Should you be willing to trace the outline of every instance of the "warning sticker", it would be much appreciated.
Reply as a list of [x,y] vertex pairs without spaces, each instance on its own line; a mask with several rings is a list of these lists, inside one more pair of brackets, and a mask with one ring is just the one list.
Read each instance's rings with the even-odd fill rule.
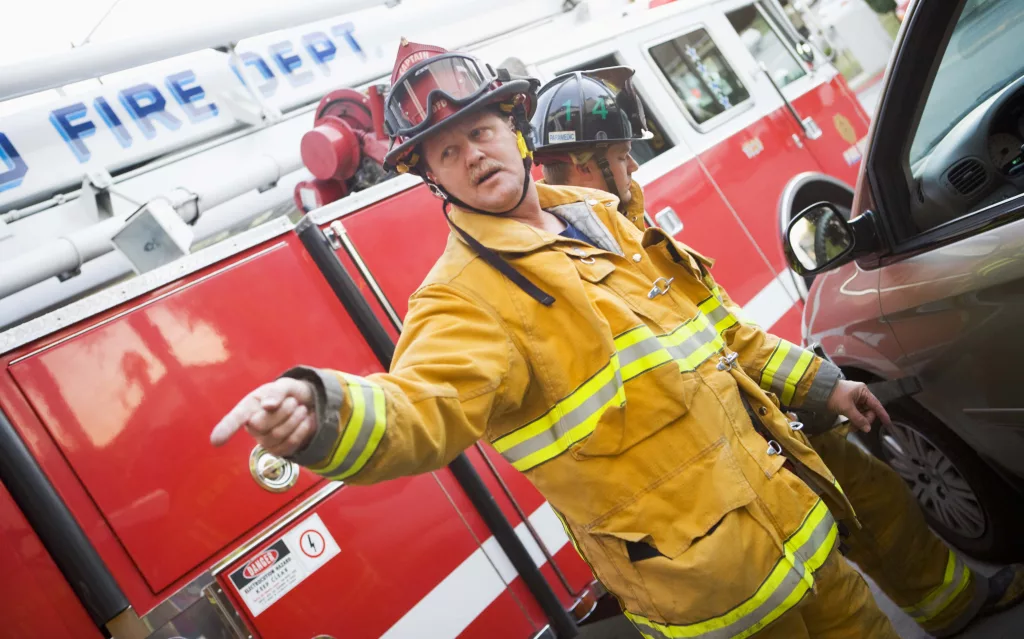
[[253,616],[259,615],[328,561],[339,553],[340,549],[318,515],[314,514],[254,557],[246,564],[230,574],[230,579]]

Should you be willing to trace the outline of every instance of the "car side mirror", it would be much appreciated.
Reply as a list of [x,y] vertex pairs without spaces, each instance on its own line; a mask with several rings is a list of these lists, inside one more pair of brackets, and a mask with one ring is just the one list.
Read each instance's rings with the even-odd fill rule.
[[803,210],[792,219],[787,229],[784,247],[787,258],[794,271],[801,275],[812,275],[838,266],[848,261],[856,246],[856,237],[850,224],[833,204],[826,202],[819,202]]

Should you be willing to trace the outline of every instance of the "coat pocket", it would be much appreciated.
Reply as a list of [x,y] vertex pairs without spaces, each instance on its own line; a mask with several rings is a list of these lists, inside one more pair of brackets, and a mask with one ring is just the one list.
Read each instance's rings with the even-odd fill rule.
[[727,514],[754,501],[757,497],[740,470],[725,439],[721,438],[679,466],[678,470],[618,505],[586,527],[587,532],[599,536],[613,537],[628,542],[643,542],[651,544],[661,554],[671,559],[678,557],[700,538],[710,535]]
[[622,405],[609,408],[598,423],[593,434],[573,451],[574,456],[581,458],[619,455],[671,424],[683,418],[687,413],[693,397],[700,383],[695,373],[681,373],[675,361],[668,361],[630,379],[628,366],[624,368],[624,401]]

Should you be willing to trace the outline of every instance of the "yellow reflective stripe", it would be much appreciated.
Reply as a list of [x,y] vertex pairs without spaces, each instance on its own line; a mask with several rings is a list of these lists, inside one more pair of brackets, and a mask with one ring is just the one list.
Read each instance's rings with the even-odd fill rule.
[[736,318],[724,304],[720,296],[720,292],[715,286],[715,297],[709,298],[698,305],[699,309],[707,316],[714,326],[716,332],[722,333],[738,323]]
[[[836,478],[832,477],[832,482],[835,488],[846,498],[846,494],[842,487]],[[848,500],[849,508],[849,514],[851,517],[856,518],[856,512],[852,504]]]
[[559,402],[541,418],[493,442],[494,447],[517,469],[523,471],[556,457],[592,433],[604,412],[614,403],[621,405],[625,403],[625,394],[620,372],[618,355],[613,355],[610,362],[574,392]]
[[614,343],[616,350],[620,352],[629,347],[639,342],[654,336],[653,331],[645,325],[641,325],[627,331],[614,339]]
[[518,470],[524,471],[559,455],[565,452],[574,444],[593,433],[598,422],[607,408],[614,403],[622,404],[625,400],[624,390],[620,385],[615,395],[605,402],[593,413],[580,424],[571,428],[563,435],[547,446],[511,464]]
[[666,335],[658,336],[661,343],[667,348],[679,345],[698,332],[709,326],[709,322],[703,314],[698,313],[698,315],[684,323]]
[[772,388],[772,383],[778,370],[789,351],[791,344],[781,339],[772,354],[762,373],[760,385],[763,390],[770,391]]
[[386,400],[382,389],[378,386],[374,385],[372,390],[373,398],[373,403],[376,415],[381,416],[374,421],[370,435],[367,444],[357,459],[352,469],[337,478],[342,479],[353,475],[359,472],[366,464],[377,448],[384,434],[386,426],[386,421],[382,418],[385,414],[386,406]]
[[618,359],[616,354],[609,363],[577,389],[559,402],[540,418],[494,441],[493,447],[500,453],[520,444],[548,430],[558,421],[560,417],[578,407],[593,394],[593,391],[612,380],[618,367]]
[[712,639],[740,639],[751,636],[795,606],[814,585],[813,573],[823,565],[835,544],[838,529],[824,502],[818,500],[798,529],[784,544],[784,555],[778,560],[766,579],[752,597],[725,614],[702,622],[686,625],[671,625],[659,623],[629,612],[625,613],[645,636],[651,639],[674,639],[691,638]]
[[724,347],[724,342],[713,328],[708,318],[702,312],[670,333],[659,338],[662,344],[670,355],[677,361],[680,371],[688,371],[695,370],[699,364]]
[[361,470],[378,447],[386,428],[386,403],[383,391],[378,385],[362,378],[337,372],[339,382],[346,393],[346,397],[351,409],[349,416],[344,425],[338,424],[341,433],[335,448],[324,462],[310,468],[319,474],[338,480],[348,478]]
[[657,337],[647,325],[634,327],[614,339],[616,351],[608,365],[536,420],[495,440],[492,444],[516,469],[526,470],[551,459],[591,434],[607,408],[615,402],[621,405],[625,403],[624,383],[658,366],[674,360],[682,371],[692,370],[724,347],[724,342],[702,311],[667,335]]
[[345,424],[338,424],[341,435],[334,450],[324,463],[310,468],[321,474],[326,474],[336,469],[351,450],[352,446],[358,435],[358,429],[351,426],[362,423],[364,411],[364,402],[362,392],[352,392],[352,384],[340,373],[336,373],[342,388],[346,390],[351,410],[349,417]]
[[695,370],[697,366],[719,351],[724,347],[724,342],[720,337],[716,336],[710,341],[705,343],[699,348],[687,356],[678,360],[681,371],[688,371]]
[[784,340],[780,340],[762,372],[760,383],[761,389],[773,391],[778,394],[782,403],[787,406],[792,403],[799,383],[812,364],[814,357],[811,352],[798,347]]
[[832,482],[833,484],[839,492],[845,496],[845,492],[840,484],[837,479],[833,477]]
[[654,367],[667,362],[673,358],[663,349],[657,337],[649,327],[642,325],[625,333],[614,340],[615,347],[620,359],[622,380],[627,381]]
[[636,360],[622,369],[622,373],[623,381],[627,381],[632,379],[647,371],[672,360],[672,356],[662,348],[652,353]]
[[943,582],[916,605],[901,608],[916,621],[920,623],[927,622],[937,617],[951,605],[967,587],[970,581],[970,569],[955,553],[949,551]]
[[784,381],[784,389],[781,395],[781,400],[784,405],[788,405],[792,404],[799,382],[810,367],[813,360],[813,354],[809,351],[801,349],[802,352],[796,365],[791,373]]

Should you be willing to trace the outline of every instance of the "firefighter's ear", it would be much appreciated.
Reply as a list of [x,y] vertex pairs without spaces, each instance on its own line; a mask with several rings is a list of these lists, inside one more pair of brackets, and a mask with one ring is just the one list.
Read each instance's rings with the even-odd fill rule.
[[579,164],[573,163],[575,170],[584,175],[590,175],[594,172],[591,168],[591,162],[589,161],[585,163]]

